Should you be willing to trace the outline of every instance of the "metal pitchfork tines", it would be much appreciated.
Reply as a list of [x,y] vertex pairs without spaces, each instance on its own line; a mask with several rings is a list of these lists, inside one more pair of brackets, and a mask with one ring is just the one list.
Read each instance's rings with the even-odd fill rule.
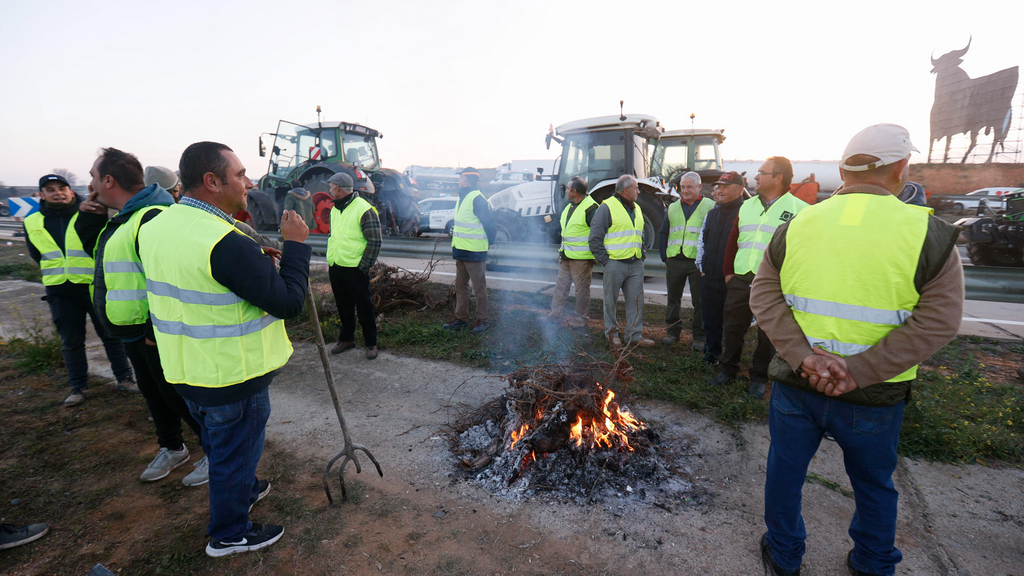
[[379,475],[383,478],[383,473],[379,464],[370,451],[364,446],[353,442],[347,427],[335,388],[332,368],[326,348],[313,294],[313,286],[311,281],[308,286],[307,303],[315,329],[316,340],[325,375],[334,406],[343,432],[344,446],[343,450],[331,459],[324,471],[322,481],[330,505],[334,504],[328,480],[328,475],[332,466],[341,458],[338,472],[343,500],[347,500],[347,493],[344,478],[344,469],[350,461],[354,464],[357,473],[361,473],[361,468],[356,452],[361,450],[375,466]]

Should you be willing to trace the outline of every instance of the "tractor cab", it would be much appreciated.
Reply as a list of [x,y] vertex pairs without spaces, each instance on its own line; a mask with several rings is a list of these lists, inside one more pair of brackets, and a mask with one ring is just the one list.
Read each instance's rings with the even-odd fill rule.
[[[321,163],[342,163],[370,171],[378,169],[380,164],[376,139],[381,136],[377,131],[361,125],[343,122],[328,122],[303,125],[281,120],[275,134],[267,174],[259,189],[266,190],[284,184],[292,184],[295,178],[302,175],[311,166]],[[261,137],[260,142],[260,155],[265,157],[265,148]]]
[[709,185],[718,179],[722,172],[722,164],[719,146],[725,139],[724,130],[692,129],[665,131],[656,141],[651,157],[650,176],[659,178],[666,183],[689,171],[694,171],[700,174],[705,185]]
[[656,117],[640,114],[621,115],[592,118],[562,124],[548,133],[547,142],[549,147],[552,140],[561,143],[562,151],[557,178],[552,181],[551,196],[556,216],[554,220],[557,227],[557,217],[568,202],[565,187],[572,177],[579,176],[587,181],[590,195],[600,203],[613,194],[616,180],[625,173],[634,176],[638,181],[641,193],[638,199],[647,222],[644,235],[645,246],[653,246],[665,210],[661,198],[664,192],[660,182],[653,182],[648,177],[648,151],[650,142],[660,136],[663,130]]

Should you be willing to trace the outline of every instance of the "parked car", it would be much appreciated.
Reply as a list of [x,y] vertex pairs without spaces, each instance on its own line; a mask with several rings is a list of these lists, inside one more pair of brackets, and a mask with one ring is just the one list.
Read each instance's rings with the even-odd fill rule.
[[420,232],[443,232],[450,236],[454,225],[454,212],[458,197],[433,197],[419,201],[420,219]]
[[953,201],[953,210],[958,213],[977,209],[982,198],[986,199],[987,206],[992,210],[997,212],[1005,209],[1005,202],[1001,197],[1008,194],[1024,190],[1024,188],[1008,187],[987,187],[968,193],[967,196],[975,196],[979,198],[975,199],[961,199]]

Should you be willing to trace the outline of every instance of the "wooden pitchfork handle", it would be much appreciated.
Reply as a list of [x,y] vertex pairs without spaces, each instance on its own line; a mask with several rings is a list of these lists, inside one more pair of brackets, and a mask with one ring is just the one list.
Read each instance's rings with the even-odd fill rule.
[[364,446],[352,442],[340,404],[334,384],[333,372],[324,340],[313,293],[313,286],[311,280],[308,285],[307,298],[307,303],[315,330],[316,341],[328,386],[343,434],[344,444],[343,450],[331,459],[324,471],[322,481],[330,505],[334,504],[328,480],[329,471],[336,461],[341,460],[339,468],[339,479],[341,487],[343,500],[347,500],[347,492],[343,474],[346,466],[350,461],[354,464],[357,473],[361,473],[361,467],[355,452],[362,450],[374,465],[379,475],[383,477],[381,467],[370,451]]

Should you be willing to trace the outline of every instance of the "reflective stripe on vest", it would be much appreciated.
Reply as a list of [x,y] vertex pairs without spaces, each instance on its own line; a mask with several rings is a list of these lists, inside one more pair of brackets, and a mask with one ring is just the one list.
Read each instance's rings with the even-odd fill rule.
[[90,254],[85,251],[81,240],[74,227],[81,212],[76,212],[71,218],[65,233],[64,244],[66,252],[61,252],[60,248],[45,227],[43,213],[37,212],[25,218],[24,225],[29,239],[41,255],[40,263],[42,282],[45,286],[59,285],[68,282],[79,284],[91,284],[94,273],[94,262]]
[[147,275],[146,282],[150,311],[165,377],[168,382],[208,388],[220,388],[247,381],[281,367],[286,363],[292,352],[283,321],[270,315],[230,291],[214,279],[210,270],[210,256],[215,245],[228,234],[242,234],[224,220],[197,208],[176,203],[139,230],[140,256]]
[[[845,356],[862,353],[876,344],[892,330],[904,324],[911,316],[919,298],[914,282],[918,262],[927,232],[928,214],[924,211],[904,204],[894,197],[855,193],[838,195],[825,202],[809,207],[789,225],[786,240],[786,252],[780,272],[781,287],[786,301],[809,344]],[[911,380],[917,375],[915,366],[887,380],[891,382]]]
[[766,211],[759,197],[755,196],[744,201],[740,208],[738,217],[739,233],[737,244],[738,249],[734,261],[734,271],[738,276],[752,272],[756,273],[768,245],[778,225],[791,219],[809,205],[789,193],[783,193]]
[[709,198],[703,197],[687,219],[682,208],[681,200],[673,203],[669,206],[668,215],[670,226],[666,254],[668,258],[673,258],[681,253],[686,257],[692,259],[696,257],[700,231],[705,217],[715,205]]
[[350,201],[343,212],[335,207],[330,210],[331,229],[328,241],[326,258],[329,265],[334,265],[344,267],[358,267],[368,243],[362,231],[361,220],[364,214],[371,209],[376,215],[378,210],[366,200],[357,196]]
[[632,220],[622,203],[615,196],[611,196],[602,202],[610,208],[611,223],[604,237],[604,246],[608,253],[610,259],[623,260],[633,257],[642,259],[642,251],[644,220],[639,204],[634,203],[634,219]]
[[454,222],[452,234],[452,248],[475,252],[486,252],[488,248],[488,239],[482,223],[475,214],[474,209],[475,198],[483,196],[479,190],[473,190],[457,202],[454,212]]
[[144,268],[136,251],[136,243],[143,216],[153,210],[163,211],[166,207],[162,206],[148,206],[135,212],[113,232],[104,245],[102,262],[105,308],[106,317],[115,326],[130,326],[144,324],[149,316],[149,309]]
[[563,210],[560,219],[562,238],[561,248],[567,259],[584,260],[593,260],[594,257],[589,247],[589,239],[590,227],[586,222],[586,211],[591,207],[597,204],[593,198],[588,195],[576,206],[571,218],[567,217],[572,204],[567,205]]

